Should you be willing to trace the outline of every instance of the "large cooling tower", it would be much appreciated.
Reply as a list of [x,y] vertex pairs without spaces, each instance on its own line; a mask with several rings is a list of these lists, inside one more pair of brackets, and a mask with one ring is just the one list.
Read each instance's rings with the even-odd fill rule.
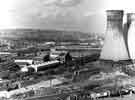
[[132,60],[135,60],[135,13],[131,13],[133,14],[128,14],[129,19],[129,23],[128,36],[128,47],[130,56]]
[[126,43],[126,46],[128,50],[128,55],[130,56],[129,52],[128,43],[128,32],[131,22],[131,17],[133,13],[127,13],[127,20],[125,24],[124,22],[124,29],[123,30],[125,31],[123,31],[125,43]]
[[134,13],[127,13],[127,28],[129,29],[131,22],[132,18],[131,18]]
[[106,34],[105,38],[104,45],[101,52],[100,59],[105,60],[119,61],[120,60],[129,60],[129,57],[127,47],[125,41],[124,42],[123,30],[122,26],[123,22],[123,11],[121,10],[107,10],[107,25]]

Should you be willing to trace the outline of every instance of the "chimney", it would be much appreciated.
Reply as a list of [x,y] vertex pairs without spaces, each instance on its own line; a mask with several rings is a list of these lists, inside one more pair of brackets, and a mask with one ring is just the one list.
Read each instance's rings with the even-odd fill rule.
[[123,30],[122,25],[123,27],[123,10],[108,10],[106,11],[107,13],[107,25],[106,34],[105,38],[104,45],[101,52],[100,57],[101,60],[108,60],[117,61],[115,62],[122,60],[129,60],[129,56],[127,46],[124,39]]
[[128,19],[129,26],[128,31],[128,46],[130,57],[133,61],[135,58],[135,13],[131,13],[127,15]]

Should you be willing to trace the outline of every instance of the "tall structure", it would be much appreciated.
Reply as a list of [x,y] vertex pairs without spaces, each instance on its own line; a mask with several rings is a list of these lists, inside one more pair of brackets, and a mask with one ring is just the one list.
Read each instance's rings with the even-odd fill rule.
[[128,14],[129,20],[128,18],[129,23],[128,36],[128,46],[130,57],[132,60],[135,60],[135,13],[130,13],[132,14]]
[[129,56],[128,51],[126,44],[124,40],[123,30],[122,26],[123,22],[123,10],[107,10],[107,24],[106,35],[104,43],[104,45],[101,52],[100,59],[105,60],[119,61],[120,60],[129,60]]
[[129,29],[132,19],[132,16],[135,14],[133,13],[127,13],[127,29]]
[[[123,32],[124,38],[126,45],[126,46],[128,50],[128,55],[130,56],[128,44],[128,32],[131,22],[131,17],[133,13],[127,13],[127,19],[125,24],[124,22],[124,27]],[[131,59],[131,58],[130,57],[130,59]]]

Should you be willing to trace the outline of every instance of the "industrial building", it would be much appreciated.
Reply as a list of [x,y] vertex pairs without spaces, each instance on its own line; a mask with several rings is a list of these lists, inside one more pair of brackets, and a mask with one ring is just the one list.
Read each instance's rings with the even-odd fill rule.
[[33,69],[33,71],[37,72],[40,71],[44,71],[49,69],[56,68],[60,63],[61,62],[57,60],[53,60],[53,61],[44,62],[36,64],[30,64],[32,65],[22,67],[21,70],[23,72],[27,72]]
[[21,67],[27,66],[35,63],[34,62],[32,59],[15,59],[14,62]]
[[69,52],[65,51],[57,51],[54,49],[50,51],[50,60],[58,60],[62,63],[64,63],[72,60],[72,58]]
[[8,70],[9,71],[16,71],[20,70],[20,68],[17,64],[12,61],[7,61],[0,64],[0,71],[3,72]]

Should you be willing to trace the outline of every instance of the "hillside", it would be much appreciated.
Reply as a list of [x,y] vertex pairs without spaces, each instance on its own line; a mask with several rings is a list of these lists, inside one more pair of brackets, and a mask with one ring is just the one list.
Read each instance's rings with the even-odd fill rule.
[[83,40],[87,40],[93,35],[88,34],[90,33],[75,32],[71,31],[72,32],[68,31],[64,31],[52,30],[47,30],[31,29],[8,29],[4,30],[0,30],[0,38],[9,39],[19,39],[39,41],[39,40],[42,41],[42,40],[45,41],[77,41],[81,40],[85,39]]

